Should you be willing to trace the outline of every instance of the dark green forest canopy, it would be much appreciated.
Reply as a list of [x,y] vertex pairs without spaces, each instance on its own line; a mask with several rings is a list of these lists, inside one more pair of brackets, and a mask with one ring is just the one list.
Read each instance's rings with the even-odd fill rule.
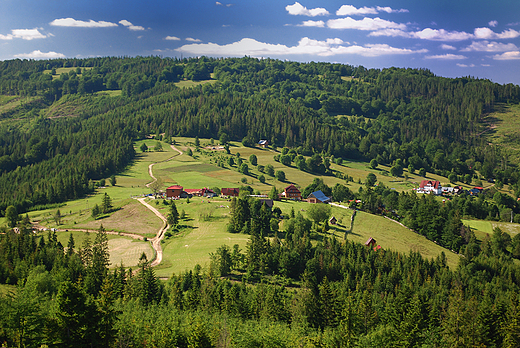
[[[0,211],[13,204],[20,212],[37,205],[51,204],[82,196],[91,189],[89,182],[121,171],[134,157],[132,142],[149,134],[218,138],[225,132],[230,139],[240,141],[246,137],[254,142],[266,138],[274,145],[294,147],[300,154],[311,155],[316,152],[342,158],[377,159],[378,163],[390,164],[399,159],[405,164],[443,174],[474,174],[475,169],[488,179],[497,178],[503,183],[518,184],[517,168],[502,157],[501,152],[479,136],[484,129],[483,118],[498,103],[519,103],[520,86],[498,84],[470,77],[454,79],[439,77],[424,69],[369,69],[340,64],[287,62],[269,59],[239,58],[214,59],[203,57],[196,59],[176,59],[153,57],[106,57],[85,59],[17,60],[0,62],[0,95],[11,96],[0,100]],[[181,89],[174,84],[181,80],[207,80],[211,78],[217,82]],[[122,96],[112,97],[99,93],[108,90],[122,90]],[[53,70],[66,67],[59,75],[52,75]]]

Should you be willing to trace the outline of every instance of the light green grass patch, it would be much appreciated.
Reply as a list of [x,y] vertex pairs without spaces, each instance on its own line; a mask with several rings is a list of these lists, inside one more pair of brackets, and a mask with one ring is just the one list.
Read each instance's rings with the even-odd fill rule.
[[[107,234],[109,252],[110,254],[110,267],[115,267],[121,264],[122,261],[125,267],[131,267],[135,266],[139,263],[139,259],[143,252],[146,254],[148,259],[153,258],[153,250],[149,242],[133,239],[129,237],[120,236],[111,234]],[[58,241],[66,248],[68,244],[71,232],[75,242],[75,249],[76,251],[83,247],[88,235],[91,242],[94,242],[96,235],[96,230],[90,233],[75,231],[65,232],[64,230],[57,233]]]
[[410,250],[421,253],[423,257],[428,259],[435,258],[444,252],[447,259],[448,266],[453,269],[457,266],[460,257],[456,254],[444,248],[420,235],[415,233],[404,227],[383,217],[370,214],[364,212],[358,211],[355,216],[353,231],[347,235],[347,239],[360,243],[365,243],[372,236],[382,248],[408,254]]
[[495,228],[500,228],[504,232],[508,233],[512,237],[519,233],[520,233],[520,224],[512,223],[491,221],[479,220],[462,220],[464,224],[470,227],[474,232],[477,238],[481,240],[488,234],[491,235],[493,234]]
[[[210,253],[215,252],[217,248],[224,244],[231,246],[238,244],[240,248],[244,249],[249,239],[249,235],[237,234],[231,234],[226,232],[226,226],[228,222],[229,210],[229,201],[216,198],[210,199],[198,197],[193,197],[188,204],[184,199],[176,202],[177,210],[180,212],[184,210],[188,219],[180,221],[180,225],[184,226],[179,234],[165,240],[163,244],[163,262],[156,269],[156,274],[161,277],[168,277],[177,272],[177,274],[186,270],[191,270],[197,264],[205,267],[209,267]],[[160,204],[157,207],[165,216],[169,207]],[[208,219],[201,216],[207,215],[210,211],[212,216]]]
[[177,87],[182,88],[189,88],[200,85],[208,83],[214,83],[218,81],[216,80],[206,80],[196,81],[188,80],[185,80],[181,81],[174,83]]

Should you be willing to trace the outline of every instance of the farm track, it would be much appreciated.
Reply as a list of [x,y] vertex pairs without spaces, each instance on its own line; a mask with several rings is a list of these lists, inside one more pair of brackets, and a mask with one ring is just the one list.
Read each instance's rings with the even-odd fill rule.
[[[161,241],[164,237],[164,234],[170,226],[167,222],[167,218],[156,209],[145,201],[145,198],[138,198],[137,200],[152,212],[163,221],[163,225],[157,233],[155,237],[150,240],[152,247],[155,252],[155,257],[150,265],[153,267],[158,265],[162,262],[163,254],[161,245]],[[153,175],[153,167],[155,164],[169,161],[175,157],[184,153],[173,145],[170,145],[172,149],[179,153],[163,161],[150,164],[148,167],[148,171],[151,178],[153,179],[150,183],[146,184],[147,188],[158,179]]]

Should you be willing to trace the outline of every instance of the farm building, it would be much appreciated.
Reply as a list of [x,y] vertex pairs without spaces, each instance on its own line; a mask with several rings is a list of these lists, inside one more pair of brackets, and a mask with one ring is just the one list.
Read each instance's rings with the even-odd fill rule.
[[267,148],[269,144],[268,140],[260,140],[258,143],[259,146],[265,148]]
[[331,202],[331,198],[326,196],[321,190],[320,190],[310,194],[307,198],[307,201],[310,203],[327,203]]
[[272,209],[274,205],[274,201],[271,199],[260,199],[260,201],[261,203],[266,205],[268,208]]
[[374,238],[370,237],[367,241],[366,243],[365,241],[365,246],[372,247],[374,247],[376,244],[376,240]]
[[238,197],[239,195],[239,188],[222,188],[221,191],[221,195],[226,196]]
[[281,198],[284,198],[294,200],[301,200],[301,194],[300,190],[294,185],[292,184],[290,185],[283,190],[285,191],[281,193]]
[[332,225],[337,225],[337,219],[333,216],[329,219],[329,223]]
[[422,180],[419,187],[416,191],[418,193],[423,193],[427,194],[432,193],[438,195],[442,193],[442,187],[439,181],[427,180]]
[[166,197],[169,198],[179,198],[183,192],[183,188],[182,186],[175,185],[168,187],[166,190]]
[[185,190],[188,195],[203,197],[212,197],[216,196],[215,192],[212,190],[208,188],[204,188],[200,189],[187,189]]

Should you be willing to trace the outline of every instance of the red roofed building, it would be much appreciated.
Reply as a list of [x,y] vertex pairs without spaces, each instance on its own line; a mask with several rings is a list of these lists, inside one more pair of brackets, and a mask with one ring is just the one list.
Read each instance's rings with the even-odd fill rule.
[[239,188],[222,188],[221,191],[221,195],[225,196],[229,196],[238,197],[239,195]]
[[301,194],[300,190],[294,185],[292,184],[290,185],[284,189],[284,192],[280,195],[283,197],[287,199],[297,200],[301,200]]
[[166,197],[169,198],[179,198],[181,195],[183,191],[183,187],[182,186],[174,185],[169,187],[166,190]]
[[439,181],[427,180],[422,180],[419,187],[416,192],[419,193],[427,193],[425,194],[433,193],[437,195],[441,194],[442,192],[442,187]]
[[371,237],[370,237],[365,244],[365,246],[372,247],[374,247],[376,244],[376,240]]

